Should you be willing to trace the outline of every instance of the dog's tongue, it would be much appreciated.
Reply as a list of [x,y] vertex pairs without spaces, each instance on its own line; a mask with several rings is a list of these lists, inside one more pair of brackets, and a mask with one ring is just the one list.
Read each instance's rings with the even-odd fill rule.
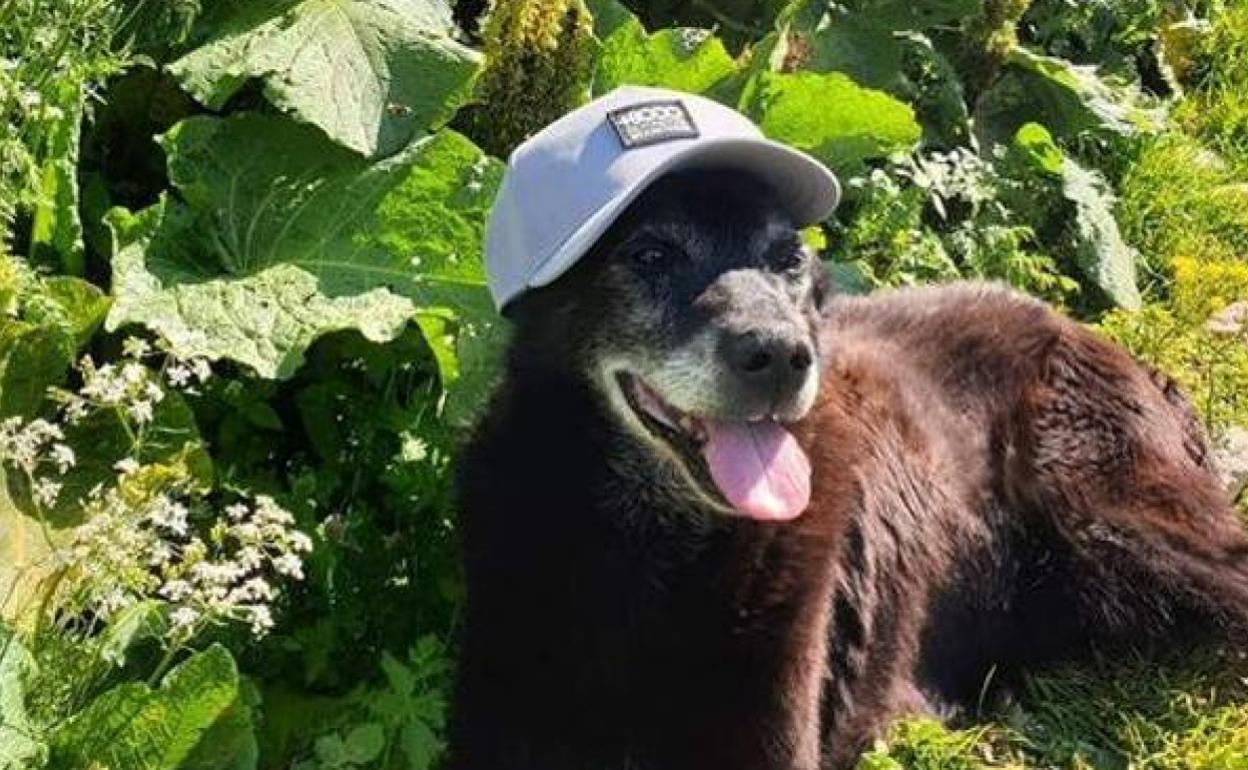
[[721,493],[741,513],[756,520],[781,521],[794,519],[804,511],[810,500],[811,464],[794,437],[778,423],[768,420],[753,423],[707,420],[703,422],[708,438],[702,450],[712,476]]

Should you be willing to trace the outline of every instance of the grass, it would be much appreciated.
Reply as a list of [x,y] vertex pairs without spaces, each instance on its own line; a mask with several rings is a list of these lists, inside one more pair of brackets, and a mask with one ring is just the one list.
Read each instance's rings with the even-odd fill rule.
[[1122,195],[1117,214],[1125,237],[1143,253],[1150,268],[1164,273],[1175,258],[1193,257],[1205,260],[1241,259],[1248,254],[1248,182],[1225,158],[1184,133],[1170,133],[1149,141],[1123,179]]
[[901,721],[861,762],[858,770],[1025,770],[1056,768],[1079,770],[1242,770],[1248,767],[1248,689],[1248,662],[1238,655],[1205,650],[1161,666],[1142,657],[1121,661],[1100,658],[1094,666],[1061,669],[1036,675],[1027,680],[1015,702],[993,714],[991,722],[965,729],[954,729],[926,719]]
[[1248,171],[1248,57],[1248,2],[1233,0],[1223,12],[1216,17],[1211,30],[1196,54],[1192,66],[1195,82],[1187,100],[1176,112],[1177,121],[1190,133],[1230,160],[1241,172]]

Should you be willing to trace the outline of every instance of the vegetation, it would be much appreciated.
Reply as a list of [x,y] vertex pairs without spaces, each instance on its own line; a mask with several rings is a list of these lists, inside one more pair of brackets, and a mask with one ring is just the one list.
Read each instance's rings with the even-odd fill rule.
[[[505,334],[485,291],[479,241],[506,154],[529,133],[584,100],[627,82],[699,91],[749,113],[770,135],[813,153],[841,175],[848,195],[836,217],[811,233],[843,292],[968,277],[1002,280],[1055,303],[1173,375],[1191,395],[1219,447],[1248,424],[1248,6],[1243,0],[693,0],[496,0],[480,24],[481,2],[433,0],[0,0],[0,768],[431,768],[439,763],[460,603],[450,476],[458,443],[485,401]],[[960,731],[927,721],[903,722],[863,760],[863,768],[1248,768],[1248,664],[1214,649],[1160,666],[1142,659],[1045,673],[1023,682],[1010,702],[987,687],[973,727]]]

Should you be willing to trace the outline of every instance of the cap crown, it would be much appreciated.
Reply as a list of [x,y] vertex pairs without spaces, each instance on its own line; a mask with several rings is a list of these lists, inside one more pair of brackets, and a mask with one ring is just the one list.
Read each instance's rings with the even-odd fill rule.
[[623,210],[654,178],[696,158],[753,165],[777,187],[785,188],[783,198],[800,200],[791,207],[803,210],[795,216],[813,221],[830,212],[839,194],[835,178],[814,159],[766,139],[754,123],[736,111],[704,97],[664,89],[624,86],[567,114],[521,144],[512,153],[488,223],[486,238],[486,263],[491,293],[499,309],[525,289],[550,283],[584,255]]
[[762,137],[758,128],[741,114],[703,97],[650,88],[623,87],[562,117],[517,147],[511,156],[489,223],[487,235],[487,267],[495,300],[500,306],[525,288],[542,265],[589,218],[691,142],[720,137]]

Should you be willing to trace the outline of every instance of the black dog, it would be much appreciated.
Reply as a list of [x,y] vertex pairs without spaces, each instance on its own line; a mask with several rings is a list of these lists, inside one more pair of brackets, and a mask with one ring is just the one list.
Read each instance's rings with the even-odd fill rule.
[[1009,290],[980,284],[894,292],[864,299],[832,295],[820,266],[758,183],[730,172],[686,171],[654,185],[575,268],[551,286],[527,292],[508,308],[517,328],[506,377],[463,460],[461,484],[467,589],[466,631],[453,722],[452,767],[461,770],[804,770],[845,767],[899,713],[943,713],[976,699],[989,676],[1079,655],[1093,644],[1171,640],[1192,630],[1237,636],[1248,623],[1248,545],[1212,469],[1193,410],[1173,385],[1088,330]]

